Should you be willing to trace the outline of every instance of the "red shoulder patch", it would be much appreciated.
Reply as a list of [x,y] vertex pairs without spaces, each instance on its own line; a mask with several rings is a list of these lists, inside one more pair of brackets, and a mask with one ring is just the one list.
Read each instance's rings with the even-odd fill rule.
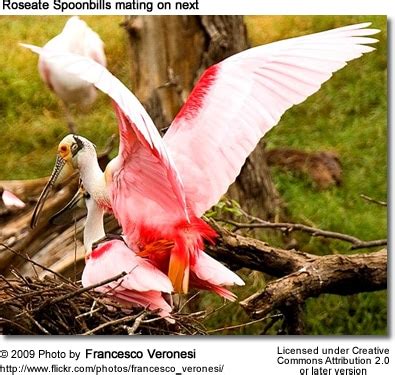
[[97,259],[101,256],[106,252],[111,249],[112,245],[112,241],[105,243],[99,247],[95,249],[91,252],[90,257],[93,259]]
[[191,120],[196,114],[202,105],[203,100],[207,93],[209,88],[211,87],[215,80],[218,70],[219,66],[220,65],[216,64],[207,69],[200,78],[190,94],[187,100],[177,115],[174,121],[177,122],[178,119],[184,118],[187,120]]

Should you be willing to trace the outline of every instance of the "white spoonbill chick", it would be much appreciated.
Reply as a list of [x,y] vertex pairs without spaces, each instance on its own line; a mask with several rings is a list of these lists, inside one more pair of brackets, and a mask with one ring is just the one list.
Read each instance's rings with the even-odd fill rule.
[[[96,98],[97,94],[95,87],[91,84],[73,74],[68,73],[60,65],[50,61],[44,56],[40,56],[38,64],[39,73],[42,79],[45,83],[60,99],[66,115],[69,128],[73,134],[75,131],[75,125],[69,110],[71,104],[84,109],[92,105]],[[61,33],[56,36],[45,44],[44,49],[59,53],[72,53],[90,58],[101,65],[106,66],[106,60],[103,42],[97,33],[92,30],[85,22],[75,15],[67,21]]]

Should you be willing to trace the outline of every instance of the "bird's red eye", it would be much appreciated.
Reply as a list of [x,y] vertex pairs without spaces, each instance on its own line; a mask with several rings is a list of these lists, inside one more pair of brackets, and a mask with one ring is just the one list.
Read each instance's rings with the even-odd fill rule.
[[60,147],[60,151],[65,152],[67,151],[67,146],[63,145]]

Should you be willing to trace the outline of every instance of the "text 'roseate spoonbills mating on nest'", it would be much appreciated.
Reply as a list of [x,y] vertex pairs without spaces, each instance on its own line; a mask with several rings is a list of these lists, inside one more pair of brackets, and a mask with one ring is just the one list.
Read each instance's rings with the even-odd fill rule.
[[[78,170],[84,187],[99,209],[112,211],[122,227],[126,244],[132,257],[141,256],[169,277],[175,292],[187,292],[190,287],[208,289],[232,300],[235,296],[224,287],[231,284],[243,285],[242,280],[204,252],[204,241],[214,242],[217,234],[200,216],[218,201],[238,175],[244,162],[264,134],[277,124],[285,111],[319,90],[320,86],[349,61],[375,49],[367,45],[378,41],[368,36],[380,31],[367,28],[371,23],[362,23],[255,47],[230,57],[206,70],[162,139],[149,115],[135,96],[116,78],[101,65],[87,57],[25,45],[58,67],[79,78],[93,84],[112,98],[119,126],[120,144],[118,156],[110,162],[104,172],[100,169],[94,145],[82,136],[68,135],[60,142],[54,171],[37,204],[32,220],[32,227],[36,224],[45,199],[56,181]],[[103,273],[103,280],[111,274],[112,266],[118,272],[127,252],[123,244],[122,254],[113,246],[108,246],[96,255],[97,270],[88,262],[91,272]],[[91,259],[96,252],[88,247]],[[104,262],[99,266],[101,256]]]
[[[83,109],[88,108],[94,101],[97,95],[95,87],[90,83],[60,68],[58,64],[54,63],[47,59],[45,55],[41,55],[39,59],[38,66],[39,73],[42,79],[49,88],[59,97],[66,116],[69,129],[73,134],[76,130],[74,121],[70,112],[70,106],[75,105]],[[74,16],[67,21],[61,33],[46,43],[43,48],[60,53],[71,53],[89,57],[101,65],[106,66],[106,60],[103,42],[97,33],[90,29],[86,23],[78,17]]]

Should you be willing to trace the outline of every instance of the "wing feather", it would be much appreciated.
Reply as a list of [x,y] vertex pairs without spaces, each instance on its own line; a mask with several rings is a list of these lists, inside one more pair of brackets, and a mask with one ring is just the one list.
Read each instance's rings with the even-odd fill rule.
[[164,138],[183,181],[186,196],[195,214],[199,216],[218,201],[238,175],[244,162],[264,134],[277,124],[284,112],[294,105],[302,102],[309,96],[318,91],[322,84],[330,78],[334,72],[345,66],[347,62],[373,50],[371,46],[367,45],[378,41],[368,36],[375,34],[380,30],[367,28],[371,23],[363,23],[272,43],[267,45],[255,47],[232,56],[220,63],[211,67],[203,74],[166,134]]
[[192,265],[191,269],[200,280],[206,281],[213,285],[222,286],[228,286],[237,285],[241,286],[245,285],[244,281],[236,274],[230,270],[221,263],[214,259],[204,252],[200,252],[197,257],[194,265]]
[[109,248],[100,253],[100,248],[97,249],[100,254],[99,256],[91,256],[87,261],[82,277],[82,282],[84,286],[92,285],[120,274],[125,271],[127,275],[106,285],[110,287],[115,288],[119,291],[126,290],[132,290],[137,292],[158,291],[167,293],[171,293],[173,289],[170,281],[167,276],[147,261],[138,256],[121,241],[114,240],[104,245]]
[[168,224],[189,219],[182,182],[174,163],[161,137],[152,120],[140,102],[126,87],[103,66],[88,58],[82,56],[43,49],[29,45],[22,45],[43,56],[48,60],[55,63],[63,69],[94,85],[112,98],[119,125],[120,139],[119,156],[109,164],[109,172],[112,177],[110,192],[112,199],[112,208],[126,235],[130,236],[135,228],[131,223],[143,224],[149,221],[151,225]]

